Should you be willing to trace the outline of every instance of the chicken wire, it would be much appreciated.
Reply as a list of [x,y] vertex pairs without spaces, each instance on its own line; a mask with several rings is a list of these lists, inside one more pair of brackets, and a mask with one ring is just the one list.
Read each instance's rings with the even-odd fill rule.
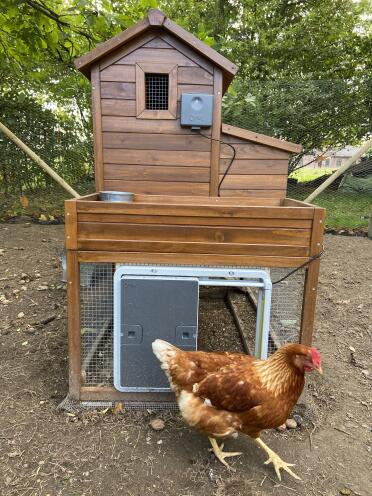
[[113,284],[114,264],[108,263],[81,263],[80,268],[80,278],[81,352],[81,377],[82,385],[91,386],[111,386],[113,381]]
[[[113,278],[116,264],[108,263],[80,263],[80,299],[81,337],[81,385],[89,387],[113,387]],[[306,270],[302,269],[293,274],[287,279],[273,286],[271,307],[270,334],[268,353],[272,354],[277,348],[278,344],[299,341],[303,300],[304,285]],[[81,409],[98,409],[112,407],[115,402],[99,401],[91,401],[78,402],[71,400],[67,397],[60,405],[62,409],[73,411]],[[132,401],[125,405],[127,409],[147,410],[176,409],[176,405],[172,403]],[[294,268],[275,268],[253,267],[257,269],[263,269],[268,271],[273,282],[287,275]],[[251,304],[247,298],[247,304]],[[226,305],[226,312],[229,311]]]

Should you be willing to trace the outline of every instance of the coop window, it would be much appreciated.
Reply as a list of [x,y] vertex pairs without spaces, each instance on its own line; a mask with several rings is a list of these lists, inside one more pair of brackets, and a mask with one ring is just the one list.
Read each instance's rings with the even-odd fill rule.
[[145,76],[145,88],[146,110],[168,110],[169,84],[169,74],[158,74],[146,73]]
[[175,65],[156,63],[142,63],[136,65],[136,96],[137,118],[152,119],[177,119],[177,66]]

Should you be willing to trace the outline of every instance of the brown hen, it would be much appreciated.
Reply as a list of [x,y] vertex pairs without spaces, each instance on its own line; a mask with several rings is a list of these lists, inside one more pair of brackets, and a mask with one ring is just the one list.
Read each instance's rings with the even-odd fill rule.
[[215,455],[224,465],[228,466],[225,458],[242,454],[222,451],[223,445],[218,446],[216,438],[235,437],[241,432],[250,436],[270,457],[264,464],[272,462],[279,480],[281,480],[280,468],[284,470],[297,479],[300,479],[289,467],[294,465],[285,462],[259,438],[262,430],[280,426],[285,422],[297,401],[304,387],[304,374],[315,369],[322,374],[320,354],[316,349],[297,344],[289,344],[282,347],[266,360],[262,360],[238,353],[217,352],[184,351],[164,341],[158,339],[153,342],[153,350],[168,378],[171,386],[176,395],[181,414],[189,425],[208,435]]

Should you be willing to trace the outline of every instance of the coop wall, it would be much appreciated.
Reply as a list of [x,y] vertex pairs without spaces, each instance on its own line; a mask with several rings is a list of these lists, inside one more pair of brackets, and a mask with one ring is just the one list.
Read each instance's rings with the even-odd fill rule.
[[[286,198],[289,153],[287,151],[241,139],[224,133],[221,133],[221,141],[232,145],[236,151],[235,159],[226,177],[222,182],[220,192],[221,196],[247,196],[261,198],[271,198],[282,199]],[[221,144],[220,157],[220,181],[231,161],[233,154],[233,149],[228,144]]]
[[[222,73],[208,61],[170,35],[154,31],[139,38],[104,58],[92,70],[92,78],[96,182],[97,190],[117,190],[151,194],[210,195],[212,186],[216,191],[218,176],[219,144],[180,126],[180,95],[185,92],[215,94],[215,101],[213,128],[204,131],[215,139],[219,138],[221,125],[220,106],[222,91]],[[153,64],[154,73],[159,72],[159,67],[176,66],[177,85],[176,94],[177,104],[174,116],[161,117],[162,113],[153,112],[154,118],[145,117],[138,112],[139,84],[138,67],[142,64]]]

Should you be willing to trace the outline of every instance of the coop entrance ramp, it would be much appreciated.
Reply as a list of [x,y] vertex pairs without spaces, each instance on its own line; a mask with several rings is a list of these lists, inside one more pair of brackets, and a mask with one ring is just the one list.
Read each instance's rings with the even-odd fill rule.
[[255,346],[255,355],[260,358],[267,358],[272,284],[268,273],[263,270],[252,269],[208,267],[152,266],[120,265],[116,270],[114,276],[114,386],[121,392],[165,392],[169,390],[166,379],[152,353],[151,342],[158,338],[166,340],[182,348],[195,349],[197,340],[198,286],[225,286],[254,288],[258,292]]

